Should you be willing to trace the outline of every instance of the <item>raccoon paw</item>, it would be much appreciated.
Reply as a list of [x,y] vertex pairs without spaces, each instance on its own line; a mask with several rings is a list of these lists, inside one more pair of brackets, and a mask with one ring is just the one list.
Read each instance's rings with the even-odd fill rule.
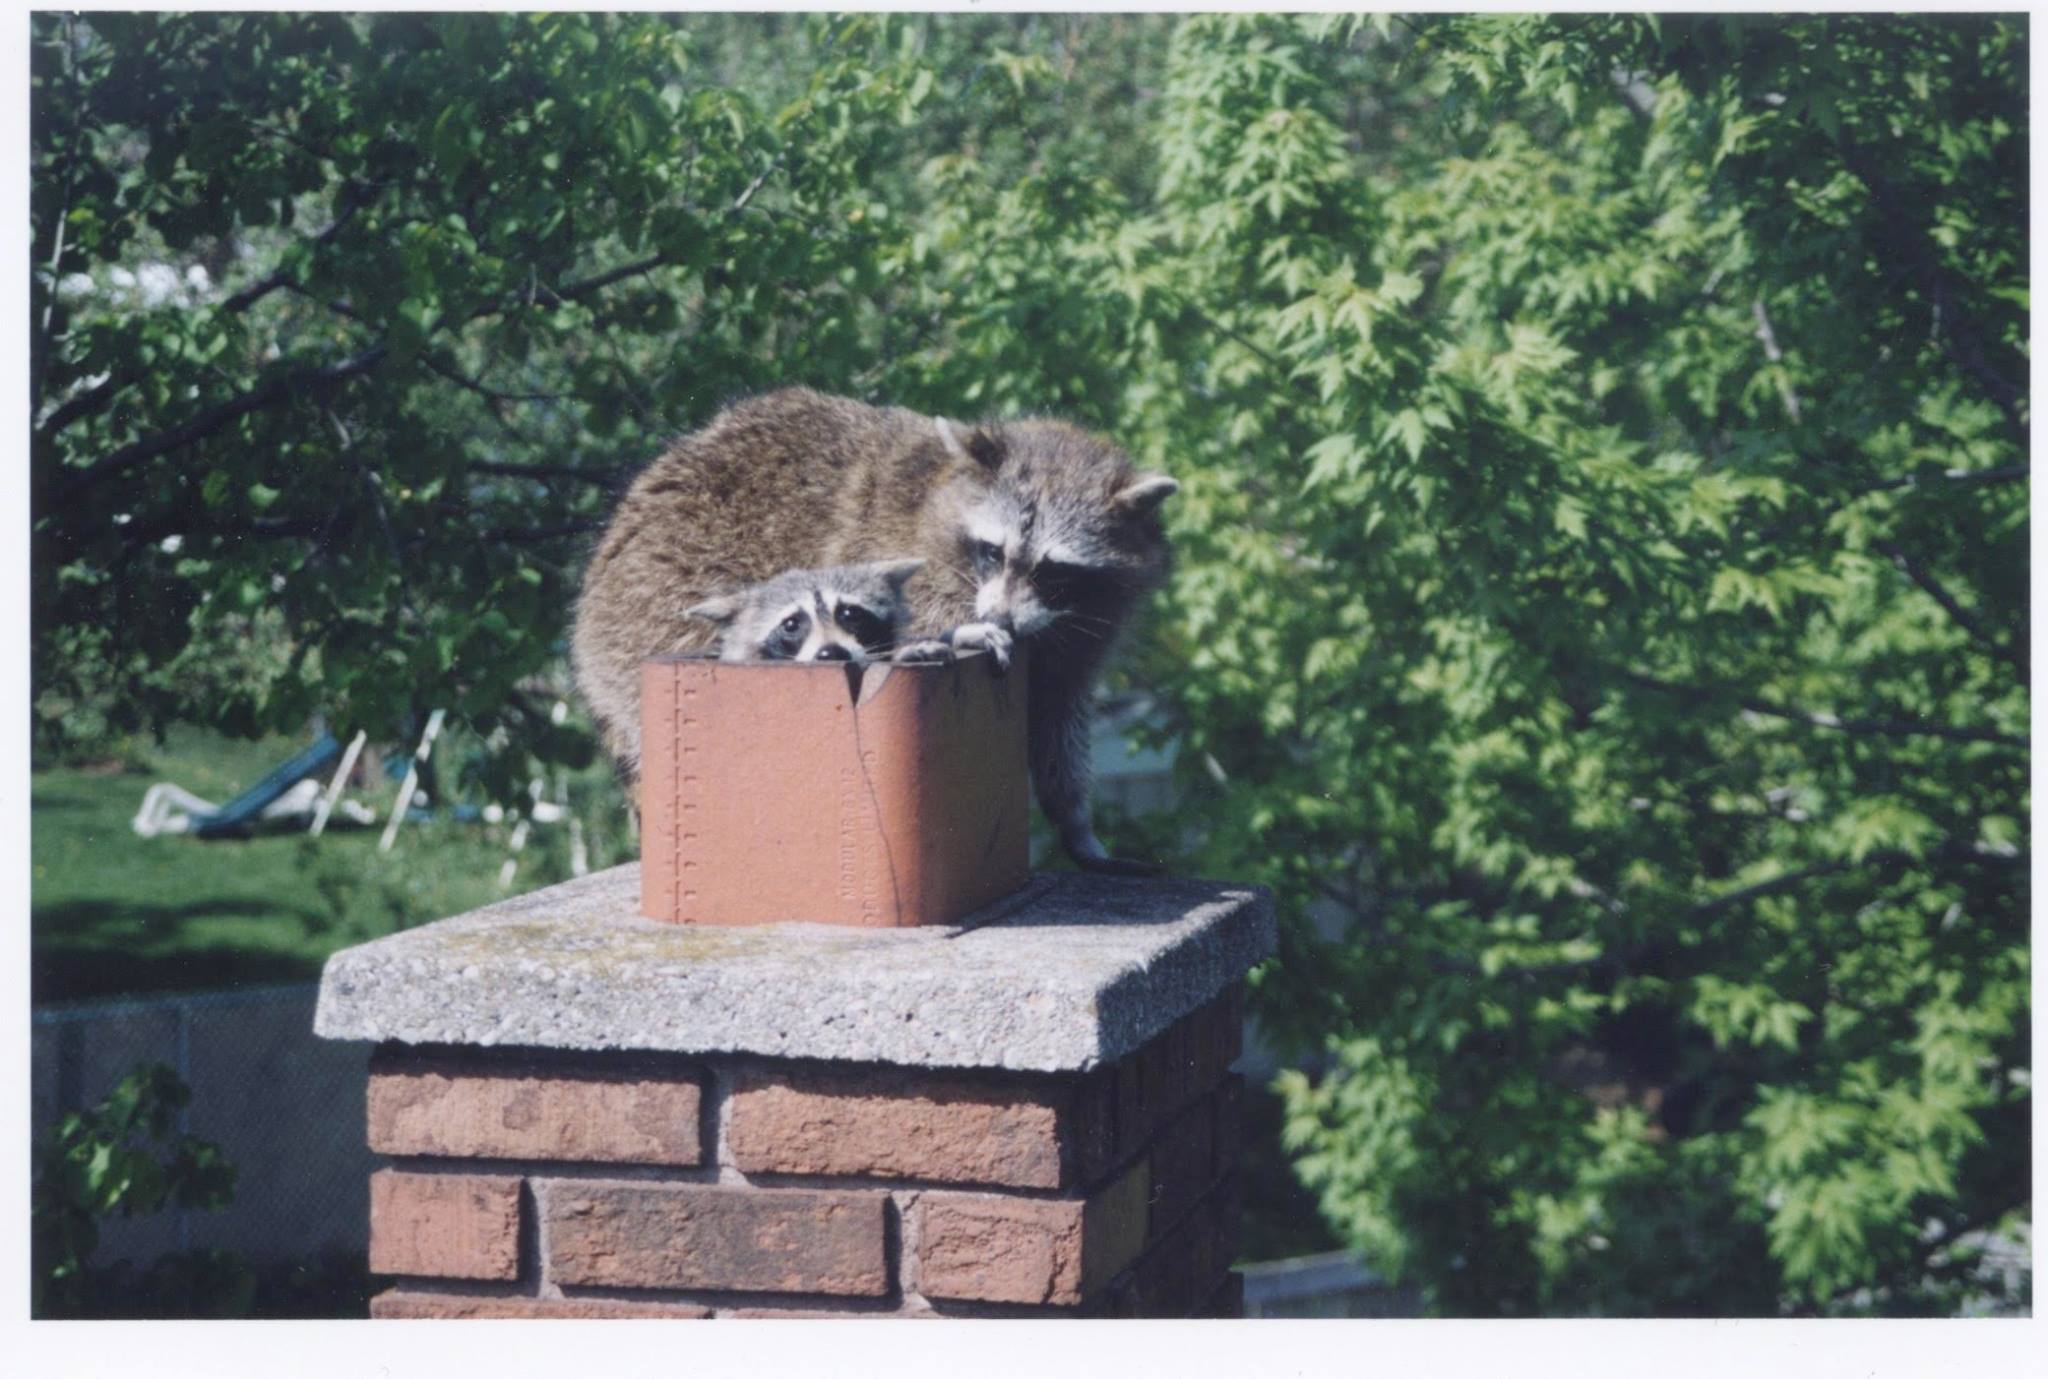
[[1006,672],[1010,663],[1014,641],[1012,634],[999,626],[989,623],[968,623],[955,628],[950,635],[951,646],[957,654],[975,650],[985,650],[991,655],[996,673]]
[[899,663],[914,664],[946,663],[954,658],[953,648],[943,640],[927,638],[910,642],[896,648],[891,659]]

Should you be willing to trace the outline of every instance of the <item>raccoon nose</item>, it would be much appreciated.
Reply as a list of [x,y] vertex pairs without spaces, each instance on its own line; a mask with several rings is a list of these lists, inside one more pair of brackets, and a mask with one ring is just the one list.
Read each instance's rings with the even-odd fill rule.
[[817,650],[814,659],[818,661],[835,661],[842,662],[851,660],[851,654],[845,646],[835,643],[828,643]]

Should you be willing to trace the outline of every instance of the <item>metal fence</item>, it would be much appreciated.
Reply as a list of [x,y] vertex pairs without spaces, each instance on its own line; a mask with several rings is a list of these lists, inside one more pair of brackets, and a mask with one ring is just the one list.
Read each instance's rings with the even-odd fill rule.
[[318,1040],[311,1031],[318,984],[305,983],[225,992],[157,996],[41,1007],[32,1012],[31,1133],[40,1144],[61,1114],[94,1104],[134,1067],[150,1061],[171,1065],[193,1093],[182,1128],[217,1145],[238,1173],[232,1206],[216,1212],[169,1209],[150,1217],[105,1222],[97,1261],[147,1261],[171,1249],[210,1247],[227,1248],[253,1262],[278,1263],[336,1250],[360,1253],[366,1246],[368,1177],[375,1163],[364,1142],[367,1046]]
[[1343,1251],[1243,1265],[1246,1318],[1369,1318],[1414,1317],[1421,1315],[1421,1297],[1414,1289],[1391,1286],[1357,1261],[1351,1254]]

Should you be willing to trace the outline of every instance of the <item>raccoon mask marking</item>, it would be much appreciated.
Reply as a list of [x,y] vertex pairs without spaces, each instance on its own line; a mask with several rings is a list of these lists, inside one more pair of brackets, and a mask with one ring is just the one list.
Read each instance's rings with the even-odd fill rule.
[[1125,514],[1153,509],[1179,486],[1166,476],[1143,476],[1106,503],[1082,503],[1034,494],[1026,484],[999,484],[970,510],[959,539],[959,558],[974,577],[975,615],[1023,638],[1032,638],[1063,621],[1102,628],[1110,608],[1120,609],[1154,581],[1149,552],[1134,548],[1116,529]]
[[978,430],[963,441],[956,426],[940,418],[936,425],[942,441],[956,458],[973,461],[988,475],[985,488],[961,504],[957,522],[957,568],[972,580],[975,617],[1018,639],[1032,639],[1062,623],[1072,639],[1105,641],[1119,628],[1130,606],[1160,579],[1166,554],[1156,510],[1180,486],[1162,474],[1134,474],[1093,452],[1107,449],[1079,432],[1035,438],[1028,454],[1019,454],[1002,428]]
[[762,582],[707,599],[687,609],[686,614],[718,625],[718,659],[730,662],[773,660],[864,662],[892,654],[908,622],[909,612],[903,584],[923,566],[923,560],[907,559],[813,570],[790,570]]

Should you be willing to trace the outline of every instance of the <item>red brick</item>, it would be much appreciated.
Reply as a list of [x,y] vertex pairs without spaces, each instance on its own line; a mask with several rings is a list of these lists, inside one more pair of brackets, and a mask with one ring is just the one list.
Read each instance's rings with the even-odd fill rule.
[[1215,1119],[1212,1139],[1214,1154],[1212,1175],[1219,1178],[1231,1171],[1236,1165],[1241,1151],[1244,1086],[1243,1074],[1232,1073],[1220,1084],[1215,1095]]
[[1221,1180],[1213,1193],[1214,1215],[1209,1219],[1214,1231],[1220,1258],[1226,1262],[1235,1262],[1242,1247],[1243,1195],[1242,1180],[1235,1172]]
[[513,1176],[413,1173],[386,1168],[371,1175],[369,1266],[370,1273],[510,1281],[518,1277],[521,1180]]
[[599,1318],[700,1319],[711,1317],[711,1308],[696,1304],[581,1297],[544,1298],[526,1295],[454,1293],[391,1289],[370,1299],[371,1319],[473,1319],[530,1318],[588,1319]]
[[1188,1097],[1196,1034],[1201,1023],[1199,1010],[1180,1019],[1157,1040],[1149,1051],[1150,1058],[1145,1068],[1145,1090],[1146,1108],[1155,1134],[1163,1119],[1175,1113]]
[[1201,1095],[1227,1075],[1231,1065],[1241,1056],[1244,1013],[1244,988],[1240,982],[1231,984],[1190,1016],[1190,1030],[1183,1096],[1190,1097]]
[[1233,983],[1198,1012],[1201,1075],[1205,1086],[1224,1075],[1241,1054],[1244,1007],[1242,983]]
[[1177,1318],[1192,1315],[1215,1291],[1236,1254],[1241,1200],[1240,1186],[1234,1177],[1218,1185],[1180,1224],[1152,1246],[1110,1287],[1096,1311],[1101,1315],[1148,1318]]
[[1118,1159],[1117,1116],[1118,1083],[1115,1066],[1104,1066],[1076,1080],[1073,1094],[1075,1125],[1073,1162],[1077,1181],[1085,1185],[1093,1185],[1112,1169]]
[[1148,1168],[1142,1160],[1118,1178],[1088,1197],[1032,1198],[946,1192],[924,1192],[918,1200],[919,1290],[934,1298],[1041,1305],[1073,1305],[1096,1293],[1143,1249],[1147,1217]]
[[743,1074],[728,1105],[727,1142],[736,1165],[744,1171],[839,1175],[863,1175],[1055,1189],[1073,1181],[1084,1154],[1080,1145],[1088,1110],[1079,1104],[1077,1080],[1032,1084],[964,1078],[930,1078],[908,1083],[893,1074]]
[[1219,1054],[1222,1065],[1226,1069],[1235,1064],[1242,1055],[1244,1027],[1246,1020],[1246,988],[1242,981],[1232,983],[1227,987],[1220,1004]]
[[1171,1031],[1167,1031],[1119,1062],[1115,1069],[1116,1091],[1116,1136],[1118,1158],[1124,1158],[1141,1151],[1152,1135],[1160,1115],[1162,1073],[1167,1064],[1164,1054],[1164,1042]]
[[1241,993],[1235,985],[1156,1036],[1116,1065],[1117,1147],[1120,1157],[1141,1149],[1176,1112],[1220,1082],[1241,1049]]
[[1196,1310],[1194,1316],[1202,1318],[1241,1319],[1244,1315],[1244,1278],[1242,1273],[1234,1270],[1226,1273],[1221,1284]]
[[695,1079],[646,1077],[592,1072],[497,1071],[443,1060],[380,1060],[373,1065],[367,1091],[369,1147],[384,1154],[562,1160],[687,1166],[700,1163],[699,1122],[700,1090]]
[[855,1318],[880,1319],[910,1319],[929,1318],[937,1315],[927,1310],[907,1311],[898,1309],[852,1308],[781,1308],[769,1306],[751,1306],[719,1309],[715,1315],[721,1319],[800,1320],[833,1320]]
[[1214,1120],[1214,1097],[1205,1097],[1186,1109],[1156,1136],[1149,1151],[1150,1173],[1150,1209],[1147,1240],[1158,1240],[1207,1193],[1215,1181]]
[[559,1284],[607,1287],[692,1288],[880,1296],[891,1289],[884,1247],[885,1194],[664,1183],[633,1183],[551,1180],[538,1185],[549,1278]]

